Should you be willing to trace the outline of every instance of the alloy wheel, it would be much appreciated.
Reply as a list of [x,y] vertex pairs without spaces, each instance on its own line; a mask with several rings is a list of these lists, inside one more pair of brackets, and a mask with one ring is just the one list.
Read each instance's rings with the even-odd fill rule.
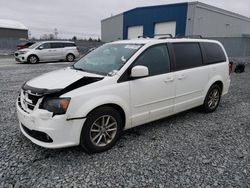
[[37,63],[37,58],[35,56],[31,56],[29,59],[29,62],[33,64]]
[[90,133],[90,139],[93,145],[100,147],[108,146],[107,145],[112,142],[116,135],[118,126],[117,122],[115,118],[109,115],[105,115],[100,117],[96,120],[94,122],[91,126]]
[[220,93],[218,89],[216,88],[214,88],[210,93],[208,97],[208,106],[211,110],[212,109],[216,108],[219,102],[220,97]]

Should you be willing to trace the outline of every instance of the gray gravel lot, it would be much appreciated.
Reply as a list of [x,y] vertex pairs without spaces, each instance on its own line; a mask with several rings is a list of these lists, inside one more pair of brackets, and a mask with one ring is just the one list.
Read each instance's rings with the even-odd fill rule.
[[222,98],[221,104],[216,112],[209,114],[205,114],[195,109],[158,121],[126,131],[116,146],[107,152],[91,155],[84,153],[80,147],[53,150],[41,148],[32,143],[20,133],[16,116],[15,103],[18,91],[23,82],[43,73],[70,65],[68,62],[44,63],[35,65],[19,64],[8,58],[1,58],[0,63],[0,113],[0,187],[161,187],[246,187],[250,187],[250,85],[250,66],[246,66],[246,73],[238,74],[231,74],[232,82],[229,94]]

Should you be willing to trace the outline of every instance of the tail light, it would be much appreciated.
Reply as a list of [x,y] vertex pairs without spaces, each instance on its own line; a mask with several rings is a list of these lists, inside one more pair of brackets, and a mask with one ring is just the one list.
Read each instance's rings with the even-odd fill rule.
[[77,50],[80,54],[80,50],[77,46]]
[[229,68],[229,76],[232,72],[233,68],[233,62],[229,62],[228,66]]

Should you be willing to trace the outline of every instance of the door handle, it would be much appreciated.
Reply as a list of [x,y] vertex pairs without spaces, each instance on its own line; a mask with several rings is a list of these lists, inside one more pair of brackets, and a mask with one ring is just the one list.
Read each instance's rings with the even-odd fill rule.
[[168,78],[167,78],[163,81],[166,83],[174,81],[174,77],[170,77]]
[[178,78],[180,80],[185,79],[187,77],[184,75],[179,75]]

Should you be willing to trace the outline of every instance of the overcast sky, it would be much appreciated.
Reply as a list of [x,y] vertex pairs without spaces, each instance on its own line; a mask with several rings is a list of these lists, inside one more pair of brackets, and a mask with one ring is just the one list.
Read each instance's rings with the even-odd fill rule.
[[[100,20],[133,8],[144,6],[166,4],[193,1],[191,0],[0,0],[0,19],[9,19],[19,21],[29,28],[31,36],[39,37],[44,34],[54,33],[54,29],[58,28],[59,37],[63,37],[72,38],[75,34],[78,38],[93,37],[100,37],[101,29]],[[199,0],[202,2],[221,8],[241,14],[250,18],[250,0]]]

